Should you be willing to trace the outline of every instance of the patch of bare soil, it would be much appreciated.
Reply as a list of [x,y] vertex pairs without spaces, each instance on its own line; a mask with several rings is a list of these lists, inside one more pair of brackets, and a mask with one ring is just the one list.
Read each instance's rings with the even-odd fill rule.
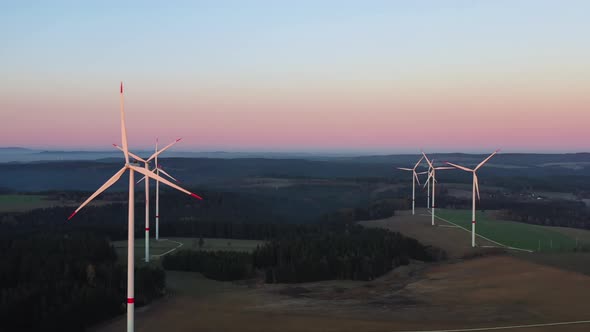
[[477,244],[481,247],[471,248],[471,233],[439,219],[435,220],[434,228],[431,223],[431,217],[425,209],[416,209],[416,215],[412,216],[410,211],[404,211],[396,212],[396,216],[381,220],[361,221],[360,224],[366,227],[373,227],[384,228],[393,231],[399,232],[405,235],[416,239],[424,244],[443,249],[447,252],[449,258],[462,258],[466,256],[476,256],[489,252],[491,248],[497,245],[481,238],[477,238]]

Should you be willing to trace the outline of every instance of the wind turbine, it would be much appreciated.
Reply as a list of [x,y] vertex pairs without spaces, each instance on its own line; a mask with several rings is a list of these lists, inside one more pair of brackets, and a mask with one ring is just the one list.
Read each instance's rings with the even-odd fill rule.
[[[145,184],[145,259],[144,257],[145,262],[149,262],[150,255],[149,254],[149,240],[150,236],[149,217],[149,179],[146,179]],[[130,152],[129,151],[129,155],[135,159],[144,163],[144,167],[146,171],[149,171],[149,164],[152,160],[156,159],[158,155],[166,150],[181,140],[181,138],[179,138],[174,141],[159,151],[157,150],[146,160],[145,160]],[[121,147],[116,144],[112,144],[117,148],[123,151]],[[145,179],[145,175],[139,182],[138,183]]]
[[479,200],[480,198],[479,187],[477,174],[477,170],[479,169],[499,151],[498,149],[485,159],[481,162],[473,169],[458,165],[448,162],[446,163],[456,168],[469,172],[473,173],[473,179],[472,200],[472,247],[475,247],[475,236],[476,214],[476,193]]
[[[156,205],[155,212],[156,236],[156,240],[159,240],[159,217],[160,219],[159,210],[159,181],[156,180]],[[158,163],[158,138],[156,138],[156,145],[155,149],[156,155],[154,159],[155,161],[155,171],[158,176],[161,173],[167,176],[177,182],[180,182],[177,180],[162,169],[160,165]]]
[[430,182],[432,178],[432,201],[431,212],[432,224],[434,227],[435,223],[435,211],[436,205],[435,207],[436,185],[436,170],[445,170],[454,169],[454,167],[444,167],[446,166],[437,167],[433,166],[434,160],[429,160],[429,159],[424,152],[422,152],[423,156],[427,162],[429,166],[429,175],[427,181],[428,185]]
[[75,210],[68,218],[68,220],[72,219],[80,210],[95,198],[119,180],[122,175],[127,171],[129,172],[129,191],[128,214],[128,252],[127,263],[128,267],[127,272],[127,331],[132,332],[134,328],[134,233],[134,173],[137,172],[154,179],[198,199],[202,199],[201,197],[176,185],[161,177],[131,163],[129,159],[130,154],[128,148],[127,135],[125,121],[124,104],[123,83],[121,83],[120,90],[120,110],[121,122],[122,148],[125,159],[125,165],[118,171],[94,193]]
[[[155,207],[156,213],[155,217],[156,231],[156,240],[159,240],[159,216],[160,218],[159,211],[159,181],[156,180],[156,209]],[[166,172],[158,162],[158,158],[157,156],[154,158],[155,162],[155,166],[153,170],[152,168],[152,172],[158,174],[158,175],[161,173],[167,177],[178,183],[181,182]],[[139,183],[145,179],[145,176],[137,182],[138,183]],[[157,148],[158,144],[156,140],[156,152],[158,151]]]
[[421,157],[414,167],[410,169],[411,168],[404,168],[398,167],[399,170],[410,171],[413,173],[412,176],[412,215],[415,215],[415,187],[416,181],[420,184],[418,177],[418,174],[416,173],[416,169],[420,164],[424,157]]

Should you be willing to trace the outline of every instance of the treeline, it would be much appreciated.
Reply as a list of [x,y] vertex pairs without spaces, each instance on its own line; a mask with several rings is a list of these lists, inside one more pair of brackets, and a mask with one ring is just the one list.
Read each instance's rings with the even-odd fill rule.
[[521,202],[518,206],[500,210],[498,217],[502,219],[511,220],[538,225],[590,229],[590,210],[583,202],[565,201],[553,201],[549,202]]
[[401,234],[381,229],[373,229],[355,225],[346,228],[340,232],[328,232],[302,237],[275,240],[259,247],[253,252],[253,267],[265,270],[266,282],[273,283],[292,283],[334,279],[371,280],[380,276],[398,266],[408,264],[411,259],[426,261],[431,261],[444,258],[443,252],[425,246],[414,239],[406,237]]
[[426,261],[444,259],[446,255],[443,251],[422,245],[416,240],[387,230],[366,228],[356,225],[343,227],[338,231],[318,228],[316,232],[302,234],[298,236],[278,238],[256,248],[252,254],[237,252],[215,252],[184,250],[164,257],[163,265],[165,269],[200,272],[209,278],[226,281],[244,279],[254,276],[255,271],[261,271],[267,283],[293,283],[335,279],[371,280],[380,276],[398,266],[408,264],[411,259]]
[[[499,195],[493,197],[482,197],[481,203],[478,201],[478,210],[499,210],[498,218],[526,223],[548,226],[554,226],[587,229],[590,229],[590,209],[584,202],[567,200],[544,200],[530,201],[516,200]],[[458,198],[447,195],[437,196],[437,204],[439,207],[456,209],[471,209],[471,200]]]
[[320,224],[325,225],[351,224],[358,221],[368,220],[372,220],[388,218],[394,215],[396,210],[401,210],[405,209],[408,203],[406,199],[398,199],[380,199],[367,204],[369,206],[344,209],[341,209],[337,211],[323,215],[319,220]]
[[[113,248],[105,238],[87,233],[53,234],[45,233],[0,240],[0,319],[2,330],[11,331],[81,331],[92,324],[124,312],[126,295],[126,269],[116,263],[117,257]],[[165,285],[165,276],[162,270],[149,267],[141,267],[136,270],[136,282],[137,304],[142,305],[162,295]]]

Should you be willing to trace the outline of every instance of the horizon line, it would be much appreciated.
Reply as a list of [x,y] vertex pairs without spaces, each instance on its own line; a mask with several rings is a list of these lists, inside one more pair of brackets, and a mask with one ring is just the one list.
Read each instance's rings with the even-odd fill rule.
[[[184,153],[216,153],[239,154],[300,154],[323,155],[347,155],[370,156],[403,155],[421,155],[421,149],[416,149],[415,152],[404,149],[394,149],[390,150],[378,149],[352,149],[348,150],[344,149],[327,148],[321,149],[307,149],[303,148],[299,149],[237,149],[211,148],[180,148],[169,152]],[[63,152],[67,153],[75,152],[98,153],[116,153],[117,151],[105,148],[91,147],[47,147],[25,146],[0,146],[0,150],[16,149],[33,151],[37,153],[42,152]],[[590,153],[590,151],[568,150],[508,149],[502,149],[501,154],[579,154]],[[435,150],[426,152],[430,154],[486,154],[492,150],[476,149],[466,149],[462,151],[454,149],[450,150]],[[153,152],[151,147],[142,147],[135,150],[143,152],[148,151]]]

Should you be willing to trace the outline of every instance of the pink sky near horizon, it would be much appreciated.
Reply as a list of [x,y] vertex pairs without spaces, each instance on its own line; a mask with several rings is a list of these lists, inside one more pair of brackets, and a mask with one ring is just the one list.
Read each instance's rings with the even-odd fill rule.
[[[282,151],[331,150],[401,152],[423,149],[434,151],[484,151],[500,147],[507,151],[587,151],[588,98],[584,96],[571,96],[571,100],[563,100],[562,95],[554,97],[547,95],[526,98],[499,93],[475,97],[431,96],[426,101],[412,96],[389,96],[381,94],[359,97],[334,90],[332,95],[298,99],[297,91],[291,95],[266,98],[262,95],[205,96],[202,92],[193,98],[189,93],[174,96],[172,90],[155,96],[132,87],[126,91],[126,110],[130,144],[138,149],[151,147],[156,136],[161,137],[163,141],[181,137],[185,138],[179,149],[209,150],[213,149]],[[72,94],[70,98],[41,96],[36,100],[27,101],[17,97],[2,101],[2,110],[8,110],[8,124],[0,134],[1,146],[23,146],[27,147],[93,149],[110,148],[110,143],[120,143],[118,93],[112,88],[110,94],[103,88],[102,95]]]

